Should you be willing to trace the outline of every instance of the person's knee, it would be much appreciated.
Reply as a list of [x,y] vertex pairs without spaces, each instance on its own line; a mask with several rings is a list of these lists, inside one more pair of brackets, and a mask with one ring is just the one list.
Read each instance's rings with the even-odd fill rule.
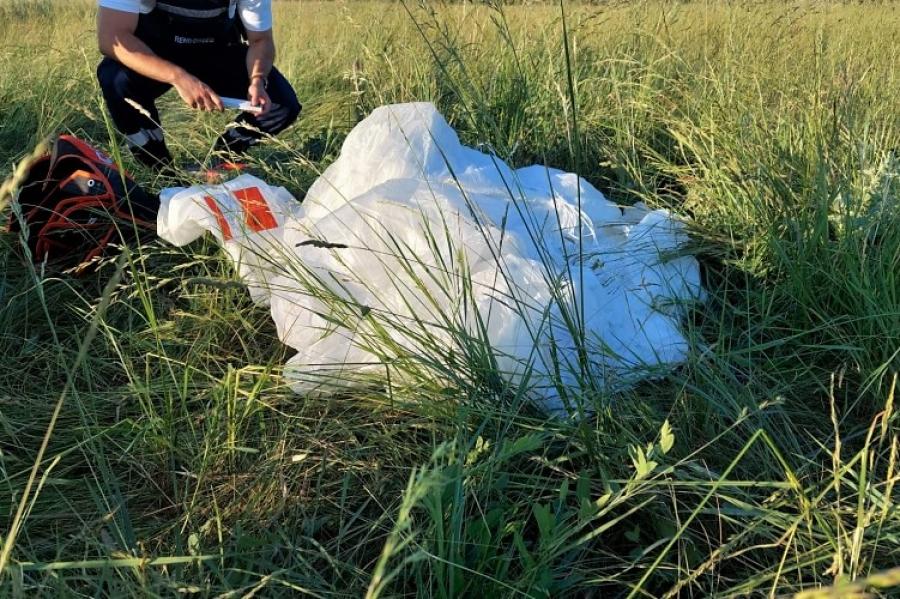
[[105,97],[120,97],[124,95],[127,82],[126,74],[122,65],[116,61],[106,58],[98,65],[96,74],[98,82]]
[[272,100],[276,107],[275,114],[271,115],[279,122],[272,124],[271,129],[275,132],[279,132],[293,124],[299,117],[302,110],[302,106],[297,97],[296,93],[291,85],[283,75],[275,70],[270,78],[270,87],[269,92]]
[[266,114],[256,118],[250,118],[249,122],[254,125],[265,134],[272,135],[278,135],[293,124],[299,117],[302,110],[302,106],[292,91],[289,94],[283,93],[278,96],[278,100],[273,99],[273,107],[271,111]]
[[302,111],[302,106],[293,91],[286,97],[282,104],[285,111],[281,128],[283,129],[289,127],[297,121]]

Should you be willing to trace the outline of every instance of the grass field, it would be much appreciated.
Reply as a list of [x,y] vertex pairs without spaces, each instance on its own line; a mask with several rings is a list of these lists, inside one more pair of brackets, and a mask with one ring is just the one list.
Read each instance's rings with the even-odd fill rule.
[[[565,3],[518,7],[338,2],[276,2],[278,64],[295,85],[306,109],[299,125],[257,153],[258,168],[299,197],[336,154],[347,131],[377,105],[408,100],[434,100],[468,144],[484,144],[519,166],[536,162],[579,172],[618,202],[670,208],[688,219],[710,297],[685,324],[694,348],[689,362],[666,378],[624,392],[587,396],[597,415],[576,422],[548,418],[463,379],[447,386],[428,381],[354,396],[304,398],[290,393],[279,370],[290,352],[277,341],[268,311],[254,306],[211,240],[179,250],[158,242],[133,251],[117,285],[103,290],[116,265],[81,279],[35,269],[20,260],[16,236],[0,235],[0,559],[0,596],[259,596],[598,597],[897,596],[900,592],[900,413],[895,406],[900,341],[900,11],[893,3],[708,2]],[[0,168],[4,178],[47,134],[68,129],[111,149],[115,144],[98,99],[92,1],[3,0],[0,4]],[[171,94],[164,99],[164,123],[180,159],[205,157],[223,118],[191,113]],[[38,454],[56,407],[61,406],[44,453]],[[163,184],[135,169],[149,188]]]

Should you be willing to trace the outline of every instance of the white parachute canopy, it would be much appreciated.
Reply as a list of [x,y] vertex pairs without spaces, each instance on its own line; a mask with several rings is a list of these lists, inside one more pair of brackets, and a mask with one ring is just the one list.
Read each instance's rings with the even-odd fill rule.
[[185,245],[208,231],[225,247],[256,302],[269,305],[281,340],[297,351],[285,369],[297,392],[346,387],[422,371],[443,379],[489,380],[527,386],[529,393],[551,410],[570,408],[569,400],[587,386],[618,389],[685,361],[689,347],[680,327],[688,304],[702,297],[697,260],[679,251],[688,239],[682,225],[663,210],[650,211],[641,205],[620,209],[579,176],[538,165],[514,170],[497,157],[461,145],[456,134],[432,104],[418,103],[379,107],[349,133],[338,159],[316,180],[301,205],[286,191],[245,174],[223,185],[164,190],[158,221],[158,235],[175,245]]

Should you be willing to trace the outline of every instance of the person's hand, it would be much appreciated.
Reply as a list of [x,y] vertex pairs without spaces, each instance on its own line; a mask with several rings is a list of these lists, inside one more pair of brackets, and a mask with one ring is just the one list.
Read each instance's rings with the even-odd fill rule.
[[189,73],[185,72],[172,81],[174,86],[185,103],[192,108],[207,111],[222,111],[224,108],[220,97],[207,85]]
[[265,83],[266,80],[262,77],[257,76],[252,79],[248,91],[248,98],[252,105],[260,107],[260,111],[257,116],[266,114],[271,109],[271,100],[266,90]]

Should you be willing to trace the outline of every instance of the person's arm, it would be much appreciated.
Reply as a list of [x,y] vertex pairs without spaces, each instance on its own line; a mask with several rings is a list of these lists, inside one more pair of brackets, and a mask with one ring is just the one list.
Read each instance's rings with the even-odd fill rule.
[[273,34],[271,29],[264,31],[247,31],[247,38],[249,45],[246,62],[250,82],[248,97],[251,103],[262,108],[261,114],[265,114],[271,108],[271,101],[266,90],[266,81],[273,67],[276,52]]
[[221,99],[211,88],[182,68],[158,56],[141,40],[135,36],[139,14],[100,7],[98,15],[98,44],[102,54],[115,60],[145,77],[174,86],[185,103],[193,108],[205,110],[224,110]]

